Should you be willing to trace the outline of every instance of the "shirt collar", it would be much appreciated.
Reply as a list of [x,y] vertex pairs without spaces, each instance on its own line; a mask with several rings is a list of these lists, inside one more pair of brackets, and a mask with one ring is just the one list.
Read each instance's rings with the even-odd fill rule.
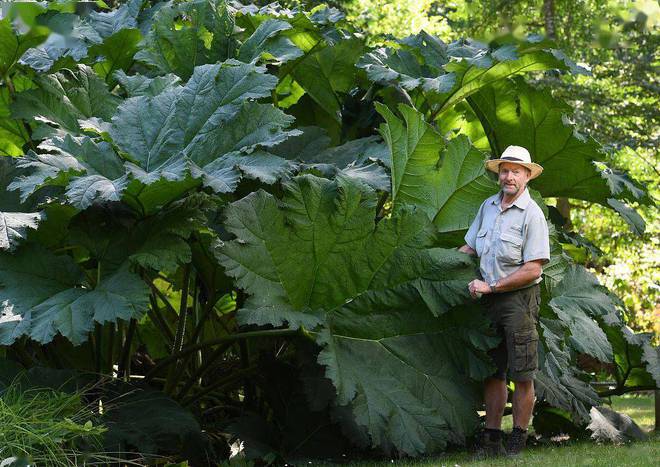
[[[522,210],[526,209],[527,205],[528,205],[531,198],[527,186],[523,193],[513,202],[512,206],[516,206]],[[497,196],[493,199],[492,204],[500,205],[503,193],[504,192],[500,191]]]

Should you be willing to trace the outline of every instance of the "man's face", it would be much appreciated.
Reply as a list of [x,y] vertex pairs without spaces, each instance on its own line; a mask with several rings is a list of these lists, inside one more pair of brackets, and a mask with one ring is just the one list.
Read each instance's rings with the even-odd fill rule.
[[525,167],[517,164],[505,162],[500,164],[499,169],[499,183],[501,188],[504,193],[510,196],[514,196],[525,189],[531,172]]

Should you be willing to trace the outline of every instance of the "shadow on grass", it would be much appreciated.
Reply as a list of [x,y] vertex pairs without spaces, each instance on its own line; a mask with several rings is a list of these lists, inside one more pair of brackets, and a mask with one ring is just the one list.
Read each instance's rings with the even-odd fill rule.
[[[623,445],[597,444],[588,440],[556,442],[548,442],[531,446],[517,458],[501,458],[482,461],[473,461],[470,452],[449,453],[425,458],[382,461],[367,461],[351,463],[350,466],[357,467],[412,466],[418,467],[443,466],[449,467],[462,466],[514,466],[567,467],[576,466],[613,467],[630,466],[635,467],[660,466],[660,433],[650,431],[654,424],[654,400],[652,396],[644,395],[612,396],[612,409],[630,415],[650,437],[648,441],[631,443]],[[505,417],[503,427],[510,430],[510,417]],[[312,465],[334,465],[313,462]]]

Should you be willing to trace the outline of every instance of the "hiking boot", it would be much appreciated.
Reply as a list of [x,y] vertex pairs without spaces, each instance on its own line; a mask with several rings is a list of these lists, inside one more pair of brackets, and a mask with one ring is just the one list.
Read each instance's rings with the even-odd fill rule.
[[500,430],[486,428],[479,434],[474,455],[474,460],[480,460],[495,457],[504,456],[506,453],[503,442],[503,432]]
[[526,444],[527,436],[528,436],[527,431],[522,429],[518,427],[514,427],[508,439],[506,447],[506,455],[510,457],[518,456],[525,448]]

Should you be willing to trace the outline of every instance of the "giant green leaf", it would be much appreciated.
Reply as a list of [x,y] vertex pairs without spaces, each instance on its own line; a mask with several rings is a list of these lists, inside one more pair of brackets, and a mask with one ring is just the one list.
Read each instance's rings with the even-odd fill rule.
[[652,345],[652,335],[648,333],[635,333],[627,326],[616,323],[603,326],[614,352],[615,371],[613,372],[618,386],[623,388],[630,387],[651,387],[660,385],[660,367],[658,358],[659,348]]
[[655,382],[656,387],[660,387],[660,347],[652,345],[650,342],[646,342],[643,346],[643,353],[642,358],[646,366],[646,370],[652,377]]
[[[370,80],[380,84],[396,84],[409,91],[418,88],[426,92],[447,93],[455,86],[456,76],[452,73],[439,72],[441,66],[447,63],[446,45],[435,38],[423,32],[419,34],[424,36],[428,41],[427,45],[434,48],[437,53],[435,57],[435,67],[431,67],[421,64],[413,51],[404,49],[386,48],[379,48],[369,52],[358,62],[357,66],[365,70]],[[432,56],[424,54],[424,58],[434,60]],[[421,46],[422,53],[426,51],[426,47]]]
[[11,16],[0,19],[0,75],[5,76],[9,76],[10,71],[24,53],[28,49],[37,45],[46,39],[48,35],[48,30],[43,27],[33,27],[23,34],[16,33],[12,25]]
[[543,266],[544,285],[551,295],[554,288],[561,282],[572,263],[571,259],[564,251],[561,244],[558,239],[559,233],[552,222],[548,222],[550,247],[550,261]]
[[359,60],[357,66],[364,69],[371,81],[385,85],[399,86],[408,91],[419,91],[433,108],[433,116],[452,107],[483,87],[517,74],[552,69],[580,71],[575,65],[552,49],[546,43],[526,40],[515,44],[496,45],[492,47],[472,40],[458,40],[448,44],[422,31],[418,34],[400,40],[391,47],[374,49]]
[[17,119],[12,119],[11,114],[10,107],[12,100],[9,90],[4,87],[0,89],[0,156],[18,156],[23,154],[23,150],[22,146],[29,140],[29,136],[26,130],[24,123]]
[[[117,110],[110,133],[117,145],[135,162],[127,165],[132,177],[155,190],[151,200],[142,201],[153,208],[158,203],[163,204],[168,201],[167,190],[190,189],[194,184],[193,179],[221,193],[233,191],[243,175],[271,183],[294,166],[282,158],[256,149],[277,145],[291,135],[298,134],[297,130],[284,131],[292,122],[292,118],[271,105],[257,103],[252,100],[269,95],[277,80],[266,73],[264,67],[227,60],[224,64],[198,66],[185,86],[169,86],[156,96],[144,95],[128,99]],[[136,186],[141,196],[147,196],[140,187]],[[133,188],[129,185],[128,191],[132,194]]]
[[102,271],[109,274],[123,266],[127,259],[133,264],[155,272],[174,273],[179,266],[191,262],[192,255],[188,240],[192,233],[203,230],[206,223],[205,211],[215,208],[215,204],[210,202],[206,194],[193,194],[174,202],[154,213],[135,213],[118,204],[103,206],[94,206],[84,212],[78,213],[68,226],[68,234],[65,240],[67,246],[85,250],[85,255],[102,265]]
[[128,68],[136,51],[141,36],[137,28],[137,17],[143,0],[132,0],[114,10],[106,12],[93,11],[84,18],[71,13],[59,13],[49,12],[40,18],[52,31],[45,43],[37,47],[32,48],[21,58],[21,62],[40,72],[45,72],[57,67],[68,57],[77,61],[85,60],[104,78],[117,68]]
[[480,120],[489,139],[492,152],[497,156],[509,145],[521,145],[529,150],[533,161],[544,166],[544,172],[531,183],[544,196],[568,196],[596,201],[608,196],[609,192],[605,180],[601,179],[592,161],[602,158],[599,145],[592,139],[579,138],[566,119],[570,109],[567,105],[555,99],[547,92],[534,89],[520,81],[505,80],[490,85],[471,97],[470,105]]
[[21,118],[30,121],[37,117],[56,124],[69,131],[75,132],[80,130],[78,120],[96,117],[109,121],[113,114],[119,102],[118,98],[110,93],[106,85],[91,68],[85,65],[79,65],[73,70],[66,69],[54,74],[44,75],[39,75],[36,80],[37,87],[18,94],[12,106],[12,115],[17,118]]
[[13,250],[17,245],[21,241],[27,236],[27,229],[36,229],[39,222],[44,216],[43,212],[28,213],[18,212],[0,212],[0,250]]
[[56,255],[40,247],[32,245],[21,248],[14,255],[3,254],[0,263],[0,344],[9,346],[18,338],[25,335],[42,344],[50,342],[58,333],[76,344],[84,343],[95,322],[102,323],[119,319],[127,320],[140,317],[148,305],[149,290],[141,278],[124,267],[103,278],[93,289],[84,284],[82,272],[69,256]]
[[423,115],[409,106],[401,105],[398,108],[404,120],[399,119],[385,106],[377,103],[377,109],[385,117],[385,124],[379,129],[390,149],[391,155],[392,199],[395,207],[405,204],[411,204],[423,209],[441,231],[448,232],[467,229],[483,200],[497,191],[497,185],[486,176],[484,166],[485,156],[471,145],[468,137],[460,136],[447,143],[434,128],[424,121]]
[[[301,11],[294,12],[275,5],[259,8],[247,7],[238,10],[245,14],[236,16],[238,23],[246,29],[250,35],[246,40],[243,47],[277,27],[281,32],[275,37],[276,43],[264,45],[276,50],[276,55],[284,55],[288,61],[280,69],[278,93],[288,95],[277,103],[283,107],[289,107],[300,100],[306,93],[310,101],[297,111],[318,113],[320,118],[328,120],[338,133],[342,117],[343,103],[346,96],[357,84],[357,76],[356,61],[364,49],[364,41],[356,35],[349,33],[348,29],[337,30],[335,25],[344,15],[333,9],[320,9],[311,15]],[[288,59],[293,49],[297,56],[300,50],[305,53],[292,60]],[[273,23],[272,15],[278,19]]]
[[112,78],[113,71],[120,69],[128,70],[133,62],[133,57],[138,50],[138,44],[142,38],[138,28],[138,16],[143,0],[131,0],[112,11],[104,12],[92,11],[86,19],[103,40],[102,43],[91,46],[88,51],[88,58],[94,61],[93,67],[98,74],[107,81]]
[[199,163],[208,162],[212,155],[197,155],[202,149],[196,149],[211,140],[211,146],[220,142],[207,133],[222,131],[222,124],[236,115],[242,103],[248,100],[266,96],[276,84],[274,77],[265,74],[265,69],[253,65],[228,62],[225,66],[217,65],[199,66],[185,87],[171,87],[154,97],[142,96],[126,100],[113,119],[113,127],[111,134],[121,149],[130,154],[144,170],[149,171],[165,162],[178,151],[184,151]]
[[485,335],[489,323],[472,309],[464,308],[449,313],[438,319],[418,308],[398,308],[383,296],[383,300],[355,301],[331,314],[318,339],[324,347],[319,356],[319,362],[326,366],[326,375],[336,385],[338,404],[350,404],[357,424],[365,429],[374,445],[389,451],[393,448],[408,455],[419,455],[445,448],[447,443],[464,444],[466,436],[472,433],[477,423],[475,409],[480,406],[480,390],[469,378],[481,380],[493,373],[480,351],[490,348],[494,341]]
[[121,31],[129,29],[134,29],[138,26],[137,19],[144,0],[130,0],[115,9],[105,12],[91,11],[87,20],[89,23],[100,36],[105,39],[114,35]]
[[571,331],[571,344],[579,351],[590,355],[604,362],[612,362],[613,355],[611,346],[605,334],[595,319],[610,321],[614,320],[615,310],[611,299],[599,287],[597,279],[582,267],[573,265],[566,272],[561,282],[552,289],[553,298],[549,301],[549,305],[561,320]]
[[17,158],[9,157],[0,157],[0,185],[3,189],[0,192],[0,211],[15,212],[23,212],[35,210],[36,206],[34,202],[22,202],[18,192],[7,189],[8,185],[20,174],[16,166]]
[[227,7],[224,1],[209,0],[163,4],[156,13],[151,24],[151,28],[141,44],[141,50],[135,55],[136,59],[155,67],[161,74],[172,73],[186,80],[192,75],[195,67],[205,64],[220,62],[232,57],[236,44],[231,37],[234,26],[233,20],[229,17]]
[[144,40],[140,51],[136,54],[135,58],[155,67],[162,73],[173,73],[186,80],[192,73],[195,66],[207,63],[204,44],[200,37],[200,17],[196,16],[191,19],[190,24],[184,24],[181,28],[176,28],[176,19],[180,13],[175,6],[165,6],[159,10],[155,17],[151,30]]
[[109,82],[115,70],[127,70],[131,67],[134,57],[138,50],[138,46],[141,36],[137,29],[122,29],[105,40],[102,44],[95,45],[89,48],[88,54],[96,60],[93,66],[94,70],[104,79]]
[[607,198],[607,205],[614,209],[625,221],[629,226],[632,232],[640,236],[644,234],[646,226],[646,223],[639,213],[625,203],[615,198]]
[[585,73],[584,69],[576,65],[560,52],[550,47],[547,43],[528,39],[514,44],[507,44],[499,45],[494,49],[489,49],[481,44],[466,40],[460,40],[448,45],[448,56],[459,59],[444,65],[445,71],[456,74],[457,82],[454,88],[443,100],[437,112],[450,108],[485,86],[519,74],[547,70],[559,70],[577,73]]
[[552,406],[568,411],[576,422],[586,422],[589,418],[589,411],[592,405],[600,405],[600,399],[592,387],[586,382],[582,376],[574,370],[576,366],[565,337],[565,325],[559,321],[542,318],[540,324],[542,339],[539,349],[539,371],[535,379],[535,389],[538,401],[547,401]]
[[187,199],[182,203],[175,203],[173,207],[150,218],[141,220],[131,234],[131,244],[135,245],[130,256],[130,260],[143,267],[158,271],[175,272],[180,265],[190,263],[192,256],[192,251],[187,241],[193,232],[203,229],[206,220],[203,213],[195,204],[194,196]]
[[434,218],[441,204],[438,187],[442,182],[439,167],[440,153],[445,147],[445,143],[442,137],[434,128],[424,121],[424,116],[409,106],[400,105],[398,109],[404,120],[399,119],[389,108],[381,104],[375,106],[384,118],[386,123],[380,127],[380,132],[390,149],[391,156],[392,200],[395,207],[405,204],[415,205],[426,212],[430,218]]
[[340,42],[332,46],[321,47],[319,51],[313,51],[302,57],[290,71],[296,81],[327,114],[337,121],[341,121],[341,112],[343,97],[355,85],[357,70],[355,66],[355,62],[363,50],[363,44],[359,39],[352,38]]
[[264,56],[268,58],[272,57],[278,65],[301,56],[304,53],[287,38],[278,33],[293,28],[290,24],[285,21],[277,20],[266,20],[259,25],[252,35],[243,43],[238,51],[238,59],[245,62],[250,62],[255,61]]
[[137,162],[144,170],[149,171],[161,165],[171,157],[180,147],[180,135],[176,135],[177,130],[166,127],[174,111],[174,105],[180,92],[180,88],[172,88],[165,91],[152,98],[141,96],[128,99],[121,104],[112,120],[113,124],[110,133],[119,148],[130,155],[131,159]]
[[75,61],[82,61],[87,55],[88,49],[91,45],[101,43],[103,39],[99,32],[83,18],[73,13],[65,12],[48,11],[37,19],[51,31],[45,42],[29,49],[20,58],[20,63],[24,64],[39,72],[48,72],[52,67],[59,68]]
[[138,74],[128,75],[122,70],[117,70],[114,74],[114,78],[124,87],[129,97],[135,97],[145,95],[152,97],[161,93],[167,89],[174,87],[180,84],[180,79],[175,75],[169,74],[152,78]]
[[644,231],[643,220],[620,201],[608,202],[612,198],[623,198],[632,201],[648,202],[646,191],[631,180],[624,174],[610,169],[598,161],[606,157],[602,148],[594,139],[578,134],[568,118],[572,109],[564,103],[554,98],[547,90],[535,90],[520,80],[503,80],[491,84],[470,97],[469,104],[481,123],[489,142],[491,151],[498,156],[509,145],[521,145],[530,151],[533,161],[544,166],[544,172],[530,184],[545,197],[563,196],[597,202],[615,209],[639,231]]
[[484,161],[485,157],[483,153],[472,146],[470,139],[462,135],[450,140],[441,156],[439,171],[441,182],[437,188],[440,196],[438,210],[433,219],[435,225],[443,232],[468,229],[479,207],[484,199],[498,192],[498,186],[485,173]]
[[7,188],[20,191],[23,200],[45,185],[55,185],[67,187],[66,197],[73,206],[84,209],[97,202],[108,201],[119,201],[127,182],[122,161],[110,144],[104,141],[97,142],[86,136],[77,137],[68,135],[49,139],[40,144],[38,149],[45,152],[38,154],[32,152],[18,161],[18,167],[27,170],[29,174],[16,177]]
[[[227,214],[227,228],[243,241],[229,243],[223,251],[223,262],[229,274],[237,278],[237,283],[260,302],[273,304],[277,303],[298,309],[329,309],[343,304],[349,298],[374,289],[394,287],[389,293],[391,299],[410,300],[429,307],[433,314],[440,314],[466,298],[465,282],[472,276],[471,263],[465,255],[450,250],[414,248],[408,241],[432,243],[434,230],[421,212],[406,210],[400,217],[374,225],[376,197],[372,190],[345,177],[339,177],[336,183],[306,174],[287,185],[286,217],[273,197],[263,192],[257,192],[232,205]],[[395,263],[407,255],[417,256],[419,263],[431,269],[427,273],[418,268],[393,268]],[[443,267],[451,268],[453,277],[443,271]],[[338,275],[346,279],[338,282],[331,279]],[[309,274],[309,267],[316,273]]]
[[[455,251],[431,247],[435,233],[430,220],[423,212],[404,206],[393,217],[374,224],[376,194],[365,186],[342,176],[333,181],[306,175],[295,178],[286,185],[284,199],[279,202],[273,196],[260,191],[232,204],[227,210],[226,228],[237,237],[222,248],[220,260],[227,272],[251,296],[239,316],[243,322],[299,325],[320,328],[317,339],[324,349],[319,358],[338,391],[340,405],[350,404],[358,423],[371,438],[372,444],[387,448],[392,445],[401,452],[415,454],[442,447],[449,441],[460,443],[475,426],[474,405],[477,395],[469,390],[468,378],[481,379],[489,374],[490,368],[479,352],[493,344],[483,333],[487,324],[472,311],[464,310],[449,317],[448,310],[466,300],[466,283],[472,278],[474,266],[468,257]],[[471,321],[471,331],[459,331],[457,322]],[[459,392],[449,381],[461,380],[466,386]],[[455,352],[459,348],[472,349],[467,352]]]
[[89,176],[80,177],[73,179],[69,184],[66,193],[66,197],[72,205],[80,209],[85,209],[97,202],[105,202],[120,201],[124,190],[128,182],[127,177],[123,176],[116,180],[112,180],[102,175],[87,175]]

